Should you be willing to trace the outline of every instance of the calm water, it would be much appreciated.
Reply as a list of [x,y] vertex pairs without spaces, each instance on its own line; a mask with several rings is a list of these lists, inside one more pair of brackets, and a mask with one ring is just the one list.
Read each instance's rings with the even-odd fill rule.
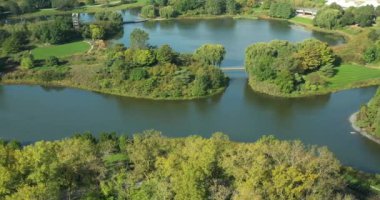
[[96,133],[103,131],[116,131],[120,133],[132,133],[148,129],[155,129],[163,131],[165,135],[177,137],[198,134],[206,137],[210,136],[213,132],[220,131],[227,133],[232,140],[248,142],[254,141],[265,134],[272,134],[281,139],[299,139],[308,144],[325,145],[329,147],[343,163],[371,172],[380,172],[380,146],[357,134],[350,134],[352,130],[347,118],[354,112],[374,94],[376,88],[357,89],[345,91],[330,95],[310,98],[290,99],[275,98],[252,92],[247,85],[246,77],[242,73],[228,74],[232,77],[230,86],[224,94],[208,99],[189,101],[154,101],[104,95],[91,92],[73,89],[53,88],[45,88],[38,86],[0,86],[0,136],[5,139],[16,139],[26,142],[38,140],[49,140],[58,139],[69,136],[76,132],[90,131]]
[[[262,20],[240,19],[225,18],[223,19],[209,19],[205,20],[199,19],[187,19],[163,21],[153,21],[142,23],[128,24],[124,25],[124,32],[121,38],[115,39],[114,43],[122,43],[129,47],[129,35],[136,27],[145,30],[150,36],[149,44],[157,46],[165,44],[170,44],[176,51],[193,53],[197,48],[206,43],[216,43],[225,45],[227,53],[222,66],[242,66],[244,63],[244,53],[246,48],[251,44],[259,42],[267,42],[275,39],[292,41],[293,42],[302,41],[309,38],[316,38],[326,42],[333,46],[344,42],[343,38],[334,35],[311,31],[307,30],[302,27],[294,25],[285,21],[271,20]],[[129,10],[122,12],[124,21],[129,21],[138,20],[138,10]],[[81,14],[81,21],[88,22],[93,20],[93,15],[87,14]]]
[[[81,90],[60,88],[46,88],[39,86],[0,86],[0,137],[4,139],[15,139],[25,142],[40,140],[53,140],[69,136],[76,132],[90,131],[97,134],[103,131],[115,131],[129,134],[148,129],[155,129],[163,131],[165,135],[176,137],[198,134],[207,137],[218,130],[227,133],[232,140],[248,142],[256,140],[265,134],[272,134],[281,139],[299,139],[308,144],[328,146],[343,163],[371,172],[380,172],[380,146],[356,134],[350,134],[352,130],[347,118],[358,109],[360,105],[368,101],[375,92],[375,88],[356,89],[319,97],[295,99],[274,98],[252,92],[247,85],[246,75],[242,72],[228,72],[231,79],[230,85],[225,93],[211,98],[191,101],[154,101],[104,95]],[[169,44],[179,51],[191,52],[203,43],[220,43],[225,45],[228,52],[224,65],[229,66],[243,65],[244,49],[251,43],[276,39],[283,39],[297,41],[312,37],[327,41],[331,44],[337,44],[343,41],[328,35],[307,31],[302,28],[278,21],[244,20],[219,19],[217,20],[178,20],[124,25],[124,36],[116,40],[128,45],[128,34],[136,27],[142,28],[150,33],[152,45]],[[130,20],[136,17],[136,13],[126,11],[124,15],[125,20]],[[91,15],[82,15],[84,20],[91,20]]]

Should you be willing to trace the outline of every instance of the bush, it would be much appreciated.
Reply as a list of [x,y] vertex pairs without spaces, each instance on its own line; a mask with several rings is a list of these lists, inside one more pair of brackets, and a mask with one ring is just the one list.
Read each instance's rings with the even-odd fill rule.
[[45,65],[48,66],[58,66],[59,64],[59,60],[58,58],[54,56],[51,56],[46,59],[45,60]]
[[129,79],[133,81],[137,81],[142,80],[148,77],[148,75],[147,71],[143,68],[136,68],[132,70],[130,74]]
[[373,62],[377,59],[378,55],[378,51],[377,47],[373,45],[373,46],[370,47],[366,49],[363,55],[363,59],[364,59],[366,63],[371,63]]
[[34,67],[34,59],[33,55],[29,54],[25,54],[21,59],[20,65],[22,69],[30,69]]
[[326,77],[330,78],[334,76],[336,74],[336,70],[335,70],[333,65],[329,63],[325,65],[320,68],[320,72]]
[[50,70],[41,70],[39,74],[39,78],[43,81],[46,82],[62,80],[66,77],[67,72],[65,71],[59,71],[52,69],[48,69]]

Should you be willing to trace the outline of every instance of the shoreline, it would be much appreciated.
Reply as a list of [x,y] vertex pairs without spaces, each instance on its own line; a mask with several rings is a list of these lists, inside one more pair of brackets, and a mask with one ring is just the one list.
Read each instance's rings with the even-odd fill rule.
[[358,112],[353,113],[349,118],[349,121],[353,129],[361,135],[370,140],[378,144],[380,144],[380,138],[377,138],[368,133],[363,129],[359,127],[355,124],[357,120],[356,120]]
[[297,93],[287,94],[276,91],[275,91],[269,85],[269,88],[263,89],[259,86],[256,85],[261,83],[252,79],[248,77],[248,84],[251,90],[259,93],[274,97],[293,99],[301,98],[305,98],[319,96],[327,95],[347,90],[363,88],[376,86],[380,85],[380,79],[370,80],[349,85],[345,87],[338,88],[328,89],[317,91],[301,93]]
[[141,96],[110,91],[102,90],[97,89],[80,85],[70,84],[64,81],[56,81],[44,83],[45,82],[33,81],[29,81],[1,80],[0,78],[0,86],[13,85],[41,86],[52,87],[58,87],[75,89],[102,94],[115,96],[146,100],[161,101],[180,101],[199,100],[213,97],[222,94],[228,87],[228,85],[224,87],[217,89],[214,93],[203,96],[195,97],[188,97],[178,98],[174,97],[164,98],[158,98],[146,96]]

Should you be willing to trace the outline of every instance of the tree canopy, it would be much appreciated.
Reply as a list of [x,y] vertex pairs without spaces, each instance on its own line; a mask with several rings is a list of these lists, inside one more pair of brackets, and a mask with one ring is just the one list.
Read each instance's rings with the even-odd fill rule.
[[184,138],[166,138],[156,131],[146,131],[132,137],[122,136],[117,136],[113,133],[102,133],[99,138],[94,138],[91,134],[87,133],[56,141],[42,141],[21,147],[17,142],[0,141],[0,198],[5,199],[138,199],[249,199],[255,198],[268,200],[291,199],[353,199],[343,177],[341,165],[327,149],[307,146],[298,141],[281,141],[269,136],[265,137],[253,143],[238,143],[230,141],[227,135],[220,133],[215,133],[208,139],[197,136],[191,136]]

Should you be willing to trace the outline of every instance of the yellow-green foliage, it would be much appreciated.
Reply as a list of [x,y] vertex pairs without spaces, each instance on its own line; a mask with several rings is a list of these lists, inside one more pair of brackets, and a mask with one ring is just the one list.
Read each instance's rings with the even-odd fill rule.
[[379,88],[377,92],[375,95],[370,101],[367,105],[363,105],[360,110],[357,116],[357,125],[358,125],[362,128],[363,128],[370,133],[380,138],[380,90]]
[[351,199],[341,173],[341,165],[326,148],[308,147],[297,141],[281,141],[271,137],[265,137],[254,143],[237,143],[229,141],[228,136],[221,133],[215,133],[209,140],[198,136],[192,136],[185,138],[166,138],[156,131],[146,131],[129,139],[111,134],[103,133],[98,140],[89,134],[77,135],[72,138],[49,142],[38,142],[22,147],[13,142],[0,142],[0,199],[61,199],[68,196],[72,199],[130,199],[134,200],[149,199],[189,199],[193,200],[212,199],[261,199],[265,200],[292,199],[340,199],[343,195],[347,199]]

